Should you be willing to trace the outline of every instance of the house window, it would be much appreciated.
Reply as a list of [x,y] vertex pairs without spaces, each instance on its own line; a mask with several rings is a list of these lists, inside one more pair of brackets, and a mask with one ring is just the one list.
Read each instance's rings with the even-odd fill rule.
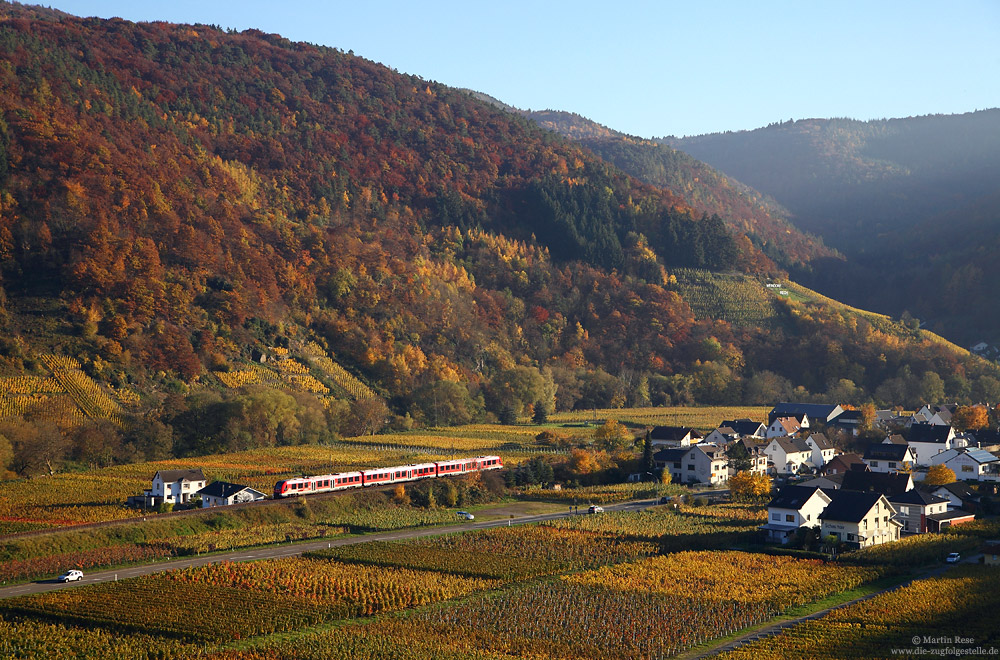
[[854,541],[855,539],[855,535],[852,533],[848,533],[847,536],[847,540],[850,541]]
[[695,470],[695,465],[691,464],[690,464],[688,465],[687,466],[687,470],[691,471]]
[[682,466],[680,462],[676,462],[672,464],[674,468],[679,470],[683,467]]
[[772,520],[779,521],[781,517],[779,513],[773,513],[772,516]]
[[962,465],[961,467],[961,471],[964,472],[969,473],[973,472],[973,467],[970,465]]
[[888,465],[889,468],[896,468],[897,466],[896,462],[889,462]]
[[873,461],[875,460],[871,461],[871,466],[874,467],[878,467],[878,461]]
[[794,522],[794,515],[792,514],[786,514],[785,518],[786,522]]

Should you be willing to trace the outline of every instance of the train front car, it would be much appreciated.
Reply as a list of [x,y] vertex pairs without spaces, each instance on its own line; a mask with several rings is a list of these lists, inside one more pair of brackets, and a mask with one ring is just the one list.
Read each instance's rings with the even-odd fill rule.
[[273,495],[274,499],[284,498],[288,493],[289,488],[287,480],[283,480],[276,483],[274,487],[274,491]]

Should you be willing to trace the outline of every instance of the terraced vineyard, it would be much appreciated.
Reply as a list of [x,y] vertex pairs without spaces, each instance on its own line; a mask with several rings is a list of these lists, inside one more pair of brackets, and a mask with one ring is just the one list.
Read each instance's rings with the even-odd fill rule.
[[697,318],[720,319],[738,327],[771,327],[778,315],[774,303],[779,291],[769,289],[757,278],[740,274],[722,274],[690,269],[681,269],[674,273],[683,296],[688,302]]
[[130,405],[138,402],[138,394],[128,389],[119,390],[115,399],[82,371],[79,362],[72,358],[48,354],[39,356],[41,361],[51,372],[51,377],[37,376],[17,376],[0,378],[0,417],[17,416],[28,414],[43,419],[54,421],[63,426],[72,426],[86,417],[110,420],[119,425],[125,425],[125,409],[122,404]]

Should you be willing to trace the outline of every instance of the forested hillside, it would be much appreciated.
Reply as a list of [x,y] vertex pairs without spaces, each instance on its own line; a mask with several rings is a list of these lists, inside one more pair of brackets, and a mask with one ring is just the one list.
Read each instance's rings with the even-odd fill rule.
[[573,142],[463,93],[333,49],[298,43],[252,30],[236,34],[205,26],[80,19],[49,10],[2,4],[0,12],[0,299],[0,416],[10,445],[43,448],[13,468],[27,474],[64,452],[95,463],[166,452],[183,454],[322,440],[334,434],[372,432],[388,419],[400,426],[536,414],[575,407],[742,399],[747,380],[764,370],[805,398],[851,378],[859,400],[902,373],[934,372],[953,379],[940,396],[968,396],[996,381],[993,367],[902,326],[875,327],[862,318],[815,303],[777,301],[774,323],[765,329],[694,314],[675,275],[682,267],[740,273],[752,279],[784,276],[765,251],[794,263],[790,248],[770,249],[761,233],[747,234],[698,200],[637,180]]
[[541,125],[577,141],[605,160],[640,180],[683,198],[699,213],[719,216],[725,219],[734,232],[745,235],[770,258],[784,268],[798,268],[822,258],[837,258],[836,252],[827,248],[819,238],[804,233],[787,220],[788,213],[769,197],[727,177],[723,173],[683,152],[657,142],[624,135],[573,113],[554,111],[529,111],[521,113]]
[[839,299],[898,316],[906,312],[927,322],[929,327],[967,345],[981,339],[1000,341],[996,329],[1000,315],[991,303],[998,274],[993,255],[1000,238],[1000,200],[995,191],[1000,174],[1000,110],[994,109],[959,115],[940,115],[864,122],[844,119],[788,121],[753,131],[717,134],[663,141],[718,168],[774,198],[791,212],[791,219],[799,228],[819,235],[847,256],[847,261],[822,259],[800,273],[811,285]]

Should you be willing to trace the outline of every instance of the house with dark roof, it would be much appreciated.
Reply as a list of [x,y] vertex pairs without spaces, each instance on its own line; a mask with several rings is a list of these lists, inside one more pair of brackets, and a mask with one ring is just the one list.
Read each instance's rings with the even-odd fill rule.
[[828,427],[833,427],[850,433],[853,435],[858,435],[860,425],[862,417],[861,411],[857,410],[845,410],[828,423]]
[[927,516],[927,522],[928,532],[935,533],[939,533],[943,531],[948,527],[955,525],[962,524],[975,520],[975,514],[962,510],[952,510],[941,513],[931,514]]
[[861,456],[855,453],[848,453],[835,456],[830,462],[823,466],[822,471],[825,475],[842,474],[851,470],[853,465],[860,465],[867,469],[867,465],[863,460]]
[[206,485],[206,479],[201,469],[189,469],[159,470],[153,476],[151,489],[144,491],[145,506],[156,506],[162,503],[176,504],[181,503],[187,503],[196,492]]
[[947,512],[948,501],[946,498],[936,496],[922,490],[913,489],[904,493],[892,496],[887,499],[897,511],[896,520],[902,524],[901,534],[921,534],[928,532],[928,516]]
[[688,447],[702,439],[702,434],[690,427],[666,426],[655,426],[650,433],[650,443],[654,448],[658,446],[681,447]]
[[893,519],[897,513],[884,494],[847,491],[842,489],[831,493],[831,502],[819,516],[822,522],[821,533],[822,538],[832,538],[850,548],[863,548],[899,540],[901,524]]
[[703,483],[718,484],[724,482],[728,479],[728,459],[723,449],[717,445],[701,443],[693,446],[663,449],[653,454],[654,465],[665,470],[669,470],[674,483],[687,484]]
[[[776,405],[769,413],[768,424],[780,417],[794,417],[800,420],[805,417],[819,422],[825,425],[829,423],[844,411],[840,405],[792,403],[784,402]],[[808,428],[808,422],[802,426]]]
[[763,423],[752,420],[748,418],[743,418],[739,419],[722,421],[722,425],[733,429],[740,437],[753,436],[763,438],[766,431],[766,427]]
[[1000,451],[1000,430],[984,428],[979,430],[971,431],[973,437],[973,441],[967,446],[972,446],[992,452],[996,451]]
[[819,525],[819,516],[831,501],[831,495],[820,488],[811,488],[800,485],[784,486],[767,506],[768,514],[767,523],[759,528],[766,532],[768,541],[787,543],[801,527],[815,527]]
[[948,510],[953,510],[962,509],[974,513],[981,501],[980,495],[967,484],[960,482],[954,482],[948,484],[933,486],[921,485],[921,489],[931,494],[944,498],[948,500]]
[[915,463],[915,457],[908,444],[883,444],[871,444],[866,450],[863,459],[872,472],[886,472],[909,471]]
[[770,440],[764,451],[776,474],[797,474],[803,471],[809,472],[815,467],[811,464],[812,448],[801,438],[777,437]]
[[904,493],[912,489],[914,484],[911,474],[898,472],[886,473],[857,470],[851,470],[843,474],[844,478],[841,489],[850,491],[880,494],[891,496]]
[[200,489],[197,494],[201,496],[202,508],[207,508],[215,506],[225,506],[261,500],[266,498],[265,494],[247,486],[219,481],[215,481]]
[[815,467],[820,468],[835,457],[837,450],[833,443],[822,433],[813,433],[805,441],[812,451],[811,458],[811,462]]
[[836,474],[822,475],[809,480],[802,482],[798,485],[806,487],[819,488],[830,490],[838,490],[842,487],[844,476],[843,472]]
[[965,445],[955,440],[955,430],[950,426],[936,425],[922,423],[910,425],[907,435],[907,442],[915,454],[916,466],[927,466],[931,464],[931,459],[937,454],[943,451]]
[[739,440],[740,436],[733,428],[724,425],[721,425],[706,436],[703,441],[707,443],[711,443],[721,445],[725,445]]
[[952,449],[937,455],[931,462],[936,462],[944,456],[943,464],[954,472],[958,480],[995,481],[1000,480],[1000,457],[983,449],[964,447],[966,448]]
[[[731,460],[742,449],[746,453],[749,464],[749,471],[761,474],[767,474],[768,470],[768,457],[764,450],[768,444],[764,440],[753,436],[744,436],[734,443],[730,444],[726,450]],[[729,473],[730,477],[737,471],[730,464]]]
[[684,483],[684,459],[690,448],[677,448],[668,448],[662,449],[653,453],[653,460],[656,467],[670,472],[673,483]]

